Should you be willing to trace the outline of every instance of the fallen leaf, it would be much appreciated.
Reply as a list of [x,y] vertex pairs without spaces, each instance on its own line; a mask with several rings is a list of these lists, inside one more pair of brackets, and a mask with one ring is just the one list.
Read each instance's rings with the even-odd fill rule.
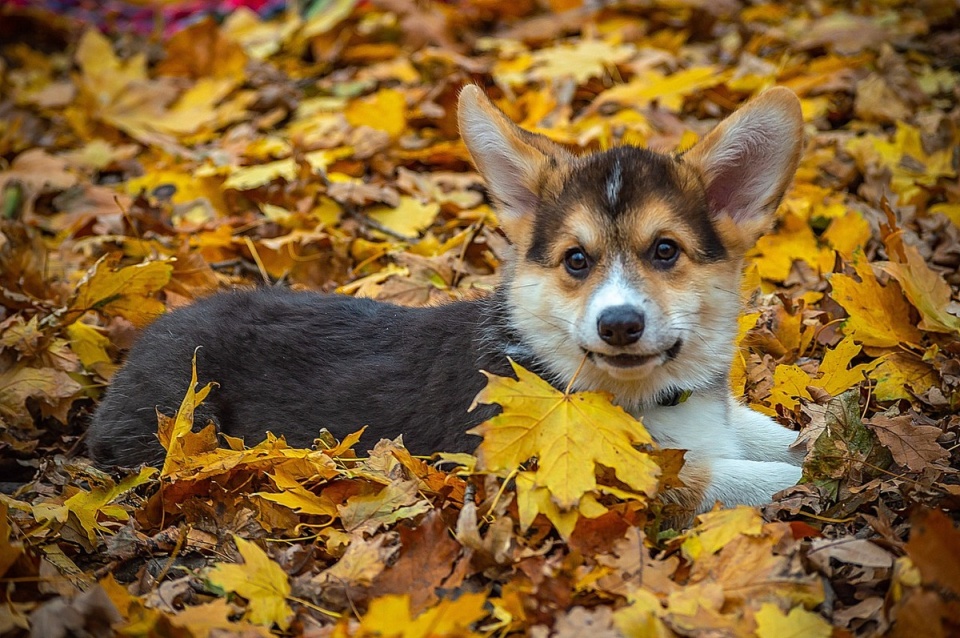
[[937,442],[942,433],[940,428],[928,425],[914,425],[914,418],[908,414],[896,416],[888,416],[882,413],[863,420],[870,430],[875,433],[880,442],[891,452],[894,462],[915,472],[922,472],[929,464],[947,460],[951,454]]
[[139,326],[144,326],[164,312],[164,304],[151,296],[169,282],[173,267],[168,261],[155,261],[118,268],[119,256],[115,254],[100,259],[78,284],[76,294],[70,306],[71,311],[81,314],[93,309],[107,316],[121,316]]
[[786,615],[773,603],[764,603],[755,615],[758,638],[828,638],[833,634],[831,625],[819,615],[799,607],[794,607]]
[[289,627],[294,612],[286,602],[291,590],[287,575],[259,546],[238,536],[233,536],[238,550],[244,561],[242,565],[227,563],[217,563],[207,573],[207,579],[210,584],[222,590],[235,593],[247,599],[248,603],[246,617],[253,624],[269,627],[275,624],[283,631]]
[[658,468],[650,457],[634,448],[636,444],[649,444],[653,441],[642,425],[599,393],[563,394],[516,363],[512,363],[517,380],[485,373],[489,383],[475,399],[475,403],[498,403],[504,409],[499,415],[470,431],[484,437],[477,451],[480,468],[497,471],[511,471],[535,455],[538,462],[535,484],[546,489],[562,510],[579,505],[582,495],[597,488],[596,473],[598,463],[613,469],[618,479],[637,492],[652,495],[656,493]]
[[373,533],[383,526],[391,524],[402,519],[415,517],[429,510],[430,506],[429,502],[418,498],[418,483],[414,481],[395,481],[386,486],[376,494],[352,497],[343,505],[337,507],[345,530],[358,534]]
[[900,343],[917,344],[921,341],[921,334],[911,321],[911,307],[901,292],[899,285],[890,282],[885,287],[879,284],[869,263],[861,257],[854,260],[853,267],[859,281],[851,276],[839,273],[832,274],[828,278],[832,288],[831,297],[846,310],[850,317],[843,324],[844,333],[864,345],[886,347],[897,347]]

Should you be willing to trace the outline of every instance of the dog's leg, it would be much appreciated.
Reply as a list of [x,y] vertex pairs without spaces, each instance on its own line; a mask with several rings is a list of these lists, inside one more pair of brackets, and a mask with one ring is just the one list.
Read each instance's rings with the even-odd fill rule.
[[801,479],[801,469],[794,464],[772,461],[768,462],[738,459],[710,459],[693,457],[688,461],[679,475],[686,485],[673,500],[691,508],[695,508],[695,515],[710,510],[718,501],[726,505],[742,504],[756,506],[768,503],[774,494],[795,484]]
[[788,447],[796,441],[798,433],[781,426],[769,417],[731,399],[729,414],[729,422],[740,444],[743,459],[755,461],[776,461],[798,466],[802,465],[804,454],[803,449],[792,449]]

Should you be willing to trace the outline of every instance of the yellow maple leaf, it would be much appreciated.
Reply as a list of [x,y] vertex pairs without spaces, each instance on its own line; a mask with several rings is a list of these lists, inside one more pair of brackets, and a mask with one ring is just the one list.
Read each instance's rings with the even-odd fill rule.
[[[235,613],[233,606],[224,599],[216,599],[210,602],[193,606],[186,606],[183,610],[165,617],[175,626],[187,629],[192,636],[199,638],[205,636],[224,635],[260,636],[268,638],[273,635],[267,628],[249,623],[230,619]],[[123,634],[128,635],[134,634],[127,627]]]
[[439,205],[435,203],[423,203],[415,197],[401,196],[399,205],[393,208],[386,206],[375,206],[366,211],[366,215],[386,228],[405,237],[415,238],[433,223],[440,211]]
[[777,232],[761,237],[747,256],[755,264],[763,278],[773,281],[784,281],[789,274],[794,261],[805,261],[817,272],[828,272],[833,268],[834,258],[833,250],[821,246],[808,223],[794,214],[788,214],[783,217],[782,224]]
[[763,530],[763,519],[755,508],[739,506],[734,508],[718,510],[702,514],[698,517],[699,523],[686,533],[680,550],[693,562],[704,555],[714,554],[740,535],[759,536]]
[[859,212],[851,210],[842,216],[834,218],[822,236],[835,250],[848,259],[852,259],[855,251],[864,247],[872,236],[872,232],[869,223]]
[[106,105],[118,98],[131,83],[147,81],[146,54],[140,53],[123,62],[115,54],[110,41],[96,29],[92,28],[86,31],[80,39],[76,52],[76,62],[82,73],[81,81],[89,90],[93,91],[98,103],[102,105]]
[[940,383],[939,376],[931,364],[908,352],[894,352],[880,360],[873,375],[877,382],[875,393],[876,398],[881,401],[890,401],[900,399],[906,399],[910,400],[916,395],[922,395],[932,387]]
[[759,404],[752,407],[771,416],[776,415],[775,406],[780,405],[792,410],[797,406],[799,398],[812,399],[807,387],[812,384],[813,379],[801,368],[795,365],[778,365],[774,372],[773,387],[767,400],[770,405]]
[[[774,373],[774,384],[769,399],[772,406],[781,405],[791,409],[797,407],[799,398],[812,399],[807,387],[811,386],[822,389],[832,396],[836,396],[850,388],[857,386],[863,382],[867,374],[873,371],[883,360],[882,358],[866,363],[848,367],[853,358],[860,354],[861,348],[852,337],[845,337],[837,346],[826,351],[818,369],[819,374],[818,378],[811,378],[801,367],[794,365],[778,365]],[[758,406],[760,410],[772,415],[776,410]]]
[[845,150],[852,155],[863,172],[867,172],[874,164],[890,171],[890,188],[898,197],[899,203],[905,205],[922,203],[928,196],[927,187],[934,187],[940,178],[955,178],[957,173],[953,161],[954,150],[951,145],[929,154],[925,151],[920,129],[900,121],[892,140],[888,140],[886,136],[867,135],[850,139],[844,145]]
[[76,294],[70,306],[71,312],[81,314],[89,310],[96,310],[107,316],[121,316],[142,327],[164,312],[164,304],[151,296],[165,286],[170,279],[173,269],[170,261],[151,261],[117,269],[120,257],[116,253],[100,259],[78,284]]
[[255,492],[257,496],[284,506],[301,514],[321,516],[332,518],[337,516],[336,504],[329,499],[318,496],[305,488],[285,470],[279,468],[271,473],[271,478],[275,484],[281,491],[277,493],[269,492]]
[[105,348],[110,344],[110,340],[101,333],[97,327],[77,321],[67,326],[66,330],[70,341],[71,350],[76,354],[85,368],[99,372],[108,378],[116,368]]
[[197,351],[199,347],[194,352],[191,367],[191,378],[188,388],[175,417],[173,421],[172,428],[168,431],[161,429],[159,439],[167,453],[166,454],[161,476],[167,476],[176,469],[181,469],[189,456],[184,450],[181,440],[193,429],[195,409],[208,395],[215,382],[210,382],[198,392],[196,388],[198,382],[196,366]]
[[757,623],[757,638],[829,638],[832,634],[832,626],[818,614],[808,611],[802,607],[794,607],[788,614],[784,614],[776,604],[767,602],[762,604],[754,616]]
[[387,485],[376,494],[354,496],[348,499],[344,505],[337,507],[345,530],[356,533],[365,532],[373,533],[382,526],[388,525],[400,520],[417,516],[429,510],[431,506],[429,502],[420,498],[418,481],[401,481],[397,480]]
[[227,563],[218,563],[207,572],[207,579],[210,584],[225,591],[236,593],[249,601],[245,618],[256,625],[269,626],[275,624],[283,630],[289,628],[293,612],[287,602],[291,589],[287,574],[255,543],[234,535],[236,546],[244,561],[242,565]]
[[348,104],[344,114],[348,122],[354,127],[365,126],[384,131],[394,138],[399,137],[405,130],[407,125],[406,110],[406,98],[403,92],[395,89],[384,88],[372,95],[354,100]]
[[866,374],[872,371],[881,362],[878,360],[848,368],[852,359],[860,353],[861,347],[857,345],[852,337],[846,337],[832,349],[827,350],[819,367],[821,377],[810,384],[822,388],[830,394],[835,396],[863,382]]
[[638,587],[631,590],[628,596],[628,606],[621,608],[614,612],[614,624],[624,636],[642,636],[652,638],[666,638],[676,635],[665,626],[661,618],[665,612],[657,596],[650,591]]
[[549,81],[572,76],[578,84],[585,82],[592,77],[601,77],[607,68],[630,59],[636,52],[636,47],[631,44],[610,44],[602,40],[591,40],[581,39],[571,43],[563,43],[538,50],[531,57],[531,68],[526,74],[529,79]]
[[549,490],[551,497],[561,509],[569,510],[579,504],[583,495],[598,488],[595,474],[598,463],[613,469],[618,479],[637,492],[652,495],[656,492],[659,469],[650,457],[632,446],[652,443],[652,439],[640,422],[610,402],[608,395],[592,392],[570,394],[559,392],[548,383],[516,363],[511,362],[517,380],[485,373],[489,383],[477,396],[474,403],[498,403],[503,409],[502,413],[470,431],[485,437],[478,449],[479,467],[495,471],[511,471],[532,457],[539,458],[534,484]]
[[944,333],[960,333],[960,317],[949,312],[951,308],[960,314],[960,304],[953,302],[951,288],[940,274],[930,268],[917,248],[902,241],[902,232],[896,231],[883,239],[888,251],[894,261],[880,263],[879,267],[897,280],[906,296],[922,315],[918,327],[923,330]]
[[898,284],[891,282],[884,287],[879,284],[870,264],[858,253],[852,265],[860,282],[847,274],[835,273],[827,276],[832,288],[831,297],[845,309],[849,317],[843,324],[844,334],[867,346],[896,347],[901,343],[918,344],[922,336],[911,321],[911,307],[903,295]]
[[445,599],[415,617],[410,614],[410,595],[387,595],[371,601],[367,612],[361,620],[360,635],[378,635],[383,637],[424,638],[435,636],[458,636],[466,638],[480,635],[468,629],[472,624],[484,618],[487,614],[484,608],[487,596],[483,593],[463,593],[455,600]]
[[746,378],[746,356],[749,352],[748,349],[741,345],[748,332],[754,328],[761,313],[757,312],[742,314],[738,319],[738,334],[736,339],[736,343],[738,347],[731,367],[730,378],[730,387],[735,396],[742,396],[745,390]]
[[123,186],[125,192],[134,196],[145,190],[149,193],[160,186],[174,186],[174,191],[169,199],[176,204],[186,204],[198,201],[207,201],[216,213],[225,214],[229,209],[223,197],[220,187],[220,180],[214,177],[206,176],[198,176],[186,170],[167,169],[169,170],[153,170],[141,176],[127,181]]
[[715,66],[698,66],[666,75],[651,69],[644,71],[627,83],[612,87],[599,95],[592,104],[591,111],[611,102],[637,108],[645,106],[656,99],[661,107],[674,111],[680,111],[684,98],[704,88],[722,83],[729,74],[720,72]]
[[86,533],[90,542],[96,542],[96,532],[110,531],[100,525],[97,519],[101,514],[117,520],[127,520],[127,511],[120,507],[111,505],[116,499],[138,486],[150,481],[156,473],[156,469],[151,467],[143,467],[138,474],[128,476],[119,483],[95,488],[89,491],[81,489],[63,503],[64,507],[75,516]]

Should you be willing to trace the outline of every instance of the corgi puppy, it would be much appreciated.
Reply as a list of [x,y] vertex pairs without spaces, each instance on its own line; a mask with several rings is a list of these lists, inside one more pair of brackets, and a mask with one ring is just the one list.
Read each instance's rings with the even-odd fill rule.
[[218,383],[194,416],[198,426],[211,421],[223,432],[255,443],[269,430],[297,446],[309,446],[323,426],[339,437],[368,425],[361,446],[401,435],[411,452],[473,451],[480,440],[466,431],[497,413],[496,405],[466,411],[485,382],[480,370],[509,375],[508,357],[541,375],[557,387],[609,392],[620,406],[639,417],[660,446],[689,450],[681,477],[686,486],[667,496],[698,512],[721,503],[758,505],[800,480],[800,454],[788,449],[796,434],[736,401],[728,386],[740,305],[740,281],[744,254],[771,225],[777,207],[797,168],[802,146],[802,121],[798,98],[786,88],[771,89],[728,118],[688,152],[672,156],[627,146],[578,157],[546,138],[518,128],[475,86],[466,86],[460,95],[458,115],[462,137],[498,208],[499,221],[512,246],[497,291],[487,298],[416,309],[343,296],[267,290],[222,293],[161,317],[138,340],[95,413],[87,441],[92,458],[99,465],[160,464],[164,452],[156,439],[157,411],[174,414],[189,382],[191,358],[196,347],[199,383]]

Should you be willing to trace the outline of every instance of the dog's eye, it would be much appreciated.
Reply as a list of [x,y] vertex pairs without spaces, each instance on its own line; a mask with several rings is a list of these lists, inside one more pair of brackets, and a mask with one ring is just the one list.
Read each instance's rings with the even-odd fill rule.
[[565,253],[564,260],[564,264],[568,272],[572,275],[578,277],[584,276],[590,265],[589,259],[583,249],[577,247],[569,250]]
[[656,244],[654,251],[654,259],[662,266],[671,265],[675,262],[680,252],[679,247],[676,242],[668,239],[661,239]]

